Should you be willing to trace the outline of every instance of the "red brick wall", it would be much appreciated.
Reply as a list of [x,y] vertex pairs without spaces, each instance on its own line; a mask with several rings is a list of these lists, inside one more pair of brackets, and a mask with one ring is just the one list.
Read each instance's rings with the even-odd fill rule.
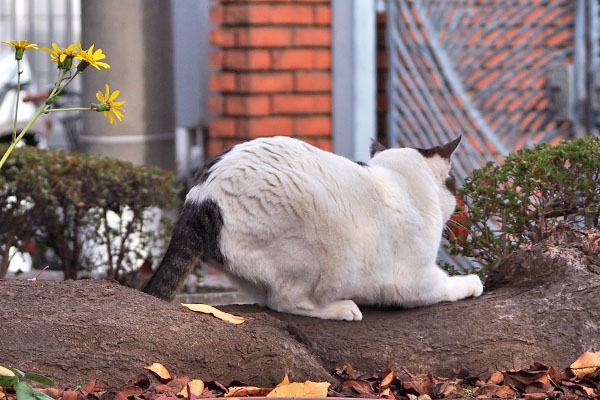
[[329,0],[216,0],[211,8],[211,43],[214,47],[211,56],[212,73],[210,79],[211,96],[210,100],[211,120],[208,138],[207,157],[212,157],[237,143],[263,136],[285,135],[300,138],[326,150],[331,150],[331,85],[331,9]]

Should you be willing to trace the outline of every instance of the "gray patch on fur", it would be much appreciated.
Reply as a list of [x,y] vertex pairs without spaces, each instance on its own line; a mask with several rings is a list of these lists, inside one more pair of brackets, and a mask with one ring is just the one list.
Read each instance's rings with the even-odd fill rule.
[[386,147],[381,144],[381,143],[374,139],[372,139],[370,147],[370,153],[371,159],[376,153],[386,150]]
[[223,219],[221,209],[217,202],[207,199],[198,204],[193,202],[185,205],[180,216],[181,224],[185,230],[185,234],[188,238],[187,241],[191,243],[195,251],[201,254],[201,259],[212,259],[220,263],[224,263],[225,259],[219,248],[219,243],[220,235],[223,224]]
[[453,174],[451,172],[444,182],[446,187],[451,194],[455,196],[457,192],[456,181],[456,180]]
[[206,162],[202,168],[197,172],[192,181],[192,187],[199,185],[205,182],[208,178],[213,167],[226,155],[231,151],[233,147],[224,151],[210,160]]

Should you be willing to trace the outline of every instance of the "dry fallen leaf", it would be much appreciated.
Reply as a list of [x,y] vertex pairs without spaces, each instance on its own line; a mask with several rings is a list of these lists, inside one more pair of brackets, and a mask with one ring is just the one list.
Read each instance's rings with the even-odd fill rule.
[[276,386],[276,388],[282,386],[291,384],[290,383],[290,382],[288,374],[286,373],[283,380]]
[[182,376],[184,377],[175,378],[163,385],[156,385],[157,391],[159,391],[159,387],[165,389],[161,392],[166,395],[174,396],[186,387],[189,382],[189,378],[186,376]]
[[188,386],[190,390],[190,391],[193,395],[200,398],[204,390],[204,383],[202,380],[198,379],[192,379],[178,394],[178,395],[182,395],[184,398],[188,398]]
[[70,390],[72,389],[66,389],[62,394],[62,400],[77,400],[81,399],[81,394],[76,391]]
[[15,374],[10,370],[4,367],[0,366],[0,375],[5,376],[15,376]]
[[169,372],[166,368],[166,367],[159,363],[154,363],[143,368],[154,372],[161,380],[166,381],[171,380],[172,378]]
[[539,365],[540,369],[534,370],[503,371],[504,379],[504,384],[512,386],[529,394],[534,393],[548,393],[552,391],[553,387],[550,381],[549,372],[549,367]]
[[95,387],[96,387],[97,380],[95,379],[93,379],[86,384],[82,386],[79,390],[84,397],[87,397],[87,395],[93,392]]
[[586,351],[574,362],[570,365],[570,369],[576,377],[580,379],[587,375],[594,373],[600,369],[600,350],[594,353]]
[[283,382],[271,391],[266,397],[326,397],[330,383],[328,382],[316,382],[306,381],[303,383],[295,382],[283,384]]
[[392,371],[387,375],[385,376],[381,382],[380,387],[383,389],[387,389],[391,384],[396,376],[396,371]]
[[233,315],[222,311],[212,306],[205,304],[193,304],[181,303],[181,305],[193,311],[211,314],[216,317],[222,320],[235,324],[240,324],[252,318],[246,318]]
[[490,377],[487,381],[488,384],[492,384],[499,385],[502,381],[503,383],[504,378],[503,373],[499,371],[495,371]]
[[41,388],[38,388],[39,391],[53,398],[54,399],[58,399],[63,396],[61,396],[63,391],[56,388],[50,387],[45,387]]
[[246,397],[250,396],[253,397],[258,396],[262,397],[267,396],[269,392],[273,390],[272,388],[263,388],[252,386],[233,386],[228,388],[229,392],[225,394],[225,397],[231,397],[229,398],[238,397]]
[[358,394],[362,397],[367,397],[365,398],[373,397],[376,395],[368,381],[362,380],[347,380],[341,385],[342,393],[347,393],[348,390],[353,391]]
[[403,380],[403,384],[405,389],[413,389],[421,395],[426,395],[433,396],[433,389],[434,385],[429,376],[417,376],[413,379],[408,380]]

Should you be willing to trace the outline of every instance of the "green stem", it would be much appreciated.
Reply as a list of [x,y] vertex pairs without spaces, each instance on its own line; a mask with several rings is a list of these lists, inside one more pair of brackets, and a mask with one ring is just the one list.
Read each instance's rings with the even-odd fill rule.
[[[44,103],[33,117],[16,138],[10,145],[3,156],[0,160],[0,169],[2,168],[9,156],[12,152],[16,146],[25,135],[30,128],[37,119],[45,110],[48,105]],[[56,83],[54,88],[49,96],[49,98],[55,95],[60,85],[64,76],[64,71],[59,70],[59,75]]]
[[42,106],[35,115],[24,128],[19,135],[10,145],[0,161],[0,170],[4,164],[6,160],[12,152],[18,143],[24,136],[28,130],[42,113],[47,105],[43,104]]
[[74,74],[72,74],[70,78],[67,81],[55,94],[56,96],[60,95],[66,86],[68,86],[71,82],[79,73],[79,72],[77,69]]
[[17,59],[17,73],[18,71],[17,80],[17,91],[16,95],[15,112],[13,131],[13,136],[12,141],[14,142],[16,139],[17,135],[16,130],[17,126],[18,110],[19,101],[20,89],[20,77],[22,73],[20,64],[20,60]]
[[84,108],[82,107],[77,107],[75,108],[69,108],[51,109],[45,110],[44,113],[58,112],[61,111],[92,111],[91,107]]

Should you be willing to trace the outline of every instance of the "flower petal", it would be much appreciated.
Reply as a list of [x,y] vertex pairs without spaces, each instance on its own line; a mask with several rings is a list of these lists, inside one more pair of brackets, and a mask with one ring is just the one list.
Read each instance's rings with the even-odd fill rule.
[[120,90],[115,90],[111,95],[108,100],[108,101],[112,101],[116,99],[120,93]]

